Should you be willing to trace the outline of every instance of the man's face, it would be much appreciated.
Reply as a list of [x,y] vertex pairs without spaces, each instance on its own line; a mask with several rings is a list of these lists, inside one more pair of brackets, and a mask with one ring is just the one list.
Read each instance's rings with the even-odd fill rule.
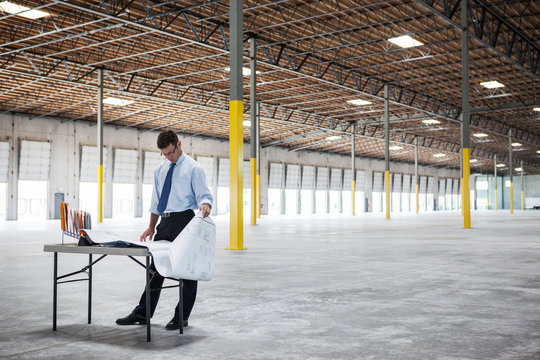
[[174,163],[176,163],[182,153],[181,148],[181,143],[179,140],[178,143],[174,145],[171,144],[165,148],[161,149],[161,153],[163,157]]

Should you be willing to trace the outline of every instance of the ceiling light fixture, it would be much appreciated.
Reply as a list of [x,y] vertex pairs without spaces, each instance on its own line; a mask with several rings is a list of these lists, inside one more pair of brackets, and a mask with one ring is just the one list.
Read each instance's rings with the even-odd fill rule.
[[352,100],[347,100],[347,102],[356,105],[360,105],[360,106],[364,105],[368,105],[372,103],[369,101],[364,100],[360,99],[354,99]]
[[518,168],[514,168],[516,169],[514,170],[519,172],[523,170],[521,167],[517,167]]
[[330,136],[325,138],[325,140],[330,141],[335,141],[341,139],[341,136],[333,135],[335,136]]
[[[251,69],[249,68],[244,67],[243,66],[242,71],[243,76],[250,76],[251,74]],[[226,67],[225,70],[229,72],[231,71],[230,67]],[[256,74],[260,74],[261,73],[260,71],[256,71]]]
[[30,19],[35,20],[44,17],[50,16],[50,14],[46,12],[39,10],[33,9],[23,6],[7,1],[2,1],[4,2],[0,2],[0,9],[7,13],[12,14]]
[[397,37],[389,38],[388,41],[403,48],[407,48],[420,46],[425,45],[422,43],[414,39],[411,36],[407,35]]
[[105,99],[104,98],[103,103],[106,104],[116,106],[125,106],[130,104],[134,102],[132,100],[128,100],[112,97],[110,97]]
[[511,144],[513,147],[521,147],[522,145],[522,144],[518,142],[515,142]]
[[532,109],[535,110],[533,111],[540,112],[540,107],[536,107]]
[[535,151],[538,153],[536,154],[540,154],[540,150]]
[[479,84],[489,89],[499,88],[504,87],[504,84],[501,83],[497,81],[488,81],[486,82],[482,82]]
[[445,157],[446,155],[442,153],[437,153],[432,156],[438,158],[442,157]]
[[251,127],[251,121],[248,120],[244,120],[243,122],[243,126],[247,127]]
[[396,146],[391,146],[390,145],[389,150],[398,150],[403,149],[403,147],[401,146],[394,145]]
[[422,123],[429,125],[439,124],[441,122],[435,119],[424,119],[426,120],[422,120]]
[[487,134],[483,133],[476,133],[472,135],[478,138],[484,138],[488,136]]
[[476,159],[470,159],[470,163],[475,163],[479,160]]
[[507,166],[503,163],[498,163],[496,166],[496,167],[501,168]]

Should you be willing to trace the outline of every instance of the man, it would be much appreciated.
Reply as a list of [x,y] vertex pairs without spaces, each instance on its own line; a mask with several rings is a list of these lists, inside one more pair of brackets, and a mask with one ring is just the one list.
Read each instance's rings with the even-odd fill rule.
[[[181,145],[175,131],[161,131],[157,139],[157,145],[166,160],[154,172],[154,184],[150,209],[150,224],[140,237],[140,241],[152,240],[153,235],[155,240],[164,240],[173,241],[194,216],[194,209],[199,209],[205,218],[210,214],[213,198],[207,185],[203,169],[196,161],[182,152]],[[184,280],[183,327],[188,326],[188,320],[196,298],[197,286],[197,281],[189,280]],[[146,291],[144,291],[137,306],[128,316],[116,320],[116,324],[123,325],[146,324]],[[151,309],[150,313],[152,318],[158,302],[164,278],[158,274],[152,262],[153,275],[150,281],[151,295]],[[179,329],[179,303],[176,307],[174,316],[165,328],[171,330]],[[159,217],[161,217],[160,224],[156,226]]]

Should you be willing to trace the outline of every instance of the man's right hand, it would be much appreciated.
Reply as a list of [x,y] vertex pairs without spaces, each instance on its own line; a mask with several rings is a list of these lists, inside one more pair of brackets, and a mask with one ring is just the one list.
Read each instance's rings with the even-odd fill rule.
[[146,242],[146,239],[149,237],[150,242],[151,241],[153,237],[154,233],[154,229],[152,228],[147,228],[140,237],[140,241],[142,242]]

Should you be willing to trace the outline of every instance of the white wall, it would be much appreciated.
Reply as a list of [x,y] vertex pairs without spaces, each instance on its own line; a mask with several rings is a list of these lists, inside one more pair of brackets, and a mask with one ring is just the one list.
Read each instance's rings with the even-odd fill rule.
[[[70,121],[51,118],[29,119],[28,115],[10,114],[0,114],[0,141],[11,140],[14,145],[11,165],[13,173],[8,192],[8,219],[16,220],[17,192],[16,188],[18,149],[21,140],[50,141],[52,150],[48,192],[49,203],[47,217],[51,219],[54,215],[54,192],[65,193],[65,200],[77,209],[79,201],[79,180],[80,150],[83,145],[97,146],[97,129],[94,123],[82,121]],[[295,152],[275,146],[261,149],[261,214],[267,214],[267,191],[269,162],[307,165],[328,166],[340,168],[350,168],[350,156],[334,155],[309,151],[301,151]],[[144,151],[157,151],[156,143],[157,133],[129,128],[119,129],[114,126],[105,125],[103,144],[108,148],[106,187],[104,206],[104,217],[112,217],[112,172],[114,148],[131,149],[138,150],[140,155]],[[229,145],[227,141],[198,137],[192,137],[179,135],[184,151],[192,157],[201,156],[229,157]],[[374,171],[384,171],[384,161],[357,157],[356,168],[365,170],[367,176]],[[454,170],[430,168],[419,166],[419,175],[459,178],[459,172]],[[414,164],[391,163],[391,172],[414,174]],[[138,171],[135,201],[138,207],[136,214],[146,216],[146,210],[141,211],[140,171]],[[371,177],[367,177],[365,193],[371,205]],[[249,161],[250,153],[249,142],[244,144],[244,159]],[[356,204],[360,209],[364,204]]]

